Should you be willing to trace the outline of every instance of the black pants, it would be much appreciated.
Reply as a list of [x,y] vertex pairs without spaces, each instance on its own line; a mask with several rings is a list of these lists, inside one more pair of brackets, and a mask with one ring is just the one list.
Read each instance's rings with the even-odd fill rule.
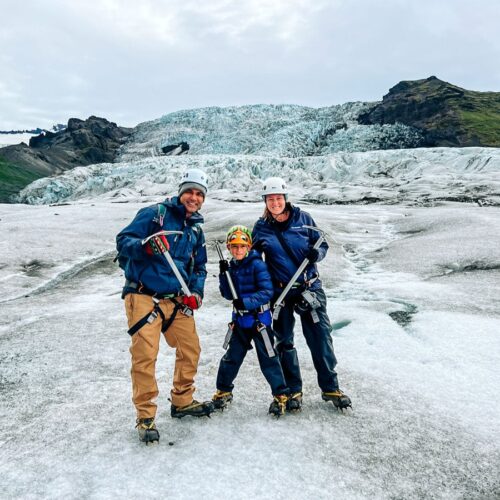
[[[300,317],[303,333],[312,356],[314,366],[316,370],[318,383],[323,392],[336,391],[339,387],[335,367],[337,363],[334,352],[332,339],[330,333],[331,329],[330,322],[326,309],[326,298],[323,289],[314,290],[321,305],[316,311],[320,322],[314,323],[310,312],[301,313]],[[294,327],[295,323],[294,306],[300,298],[300,293],[293,290],[285,300],[285,304],[281,309],[278,319],[273,322],[273,328],[276,334],[277,341],[276,348],[279,354],[286,382],[292,393],[302,391],[302,381],[297,352],[294,346]]]
[[[233,383],[248,351],[251,347],[251,340],[253,339],[260,367],[263,374],[270,386],[273,395],[288,394],[289,390],[286,384],[278,354],[270,358],[267,352],[262,335],[257,331],[256,326],[249,329],[244,329],[235,324],[227,351],[220,361],[216,385],[218,390],[228,392],[232,392],[234,385]],[[274,333],[269,326],[267,331],[272,344],[274,337]]]

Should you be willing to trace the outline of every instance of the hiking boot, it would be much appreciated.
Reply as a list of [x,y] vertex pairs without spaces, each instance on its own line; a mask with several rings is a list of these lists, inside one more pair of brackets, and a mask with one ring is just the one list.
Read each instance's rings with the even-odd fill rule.
[[181,418],[185,416],[192,416],[196,417],[209,416],[215,410],[214,405],[211,401],[205,402],[200,402],[193,400],[191,404],[181,407],[177,407],[172,404],[171,407],[171,417],[176,418]]
[[342,410],[352,406],[351,399],[340,390],[328,392],[322,392],[322,399],[325,401],[331,401],[337,409]]
[[138,418],[136,422],[136,427],[138,431],[140,441],[146,443],[146,445],[153,443],[159,443],[159,433],[156,427],[155,423],[154,418]]
[[228,403],[232,401],[233,397],[232,392],[227,392],[219,390],[218,389],[212,398],[212,402],[215,409],[220,409],[222,410],[226,408]]
[[269,408],[269,413],[274,415],[278,417],[284,414],[285,413],[288,397],[287,395],[276,395],[273,400]]
[[286,410],[289,412],[296,412],[301,411],[302,407],[302,392],[295,392],[297,393],[292,393],[289,397],[286,404]]

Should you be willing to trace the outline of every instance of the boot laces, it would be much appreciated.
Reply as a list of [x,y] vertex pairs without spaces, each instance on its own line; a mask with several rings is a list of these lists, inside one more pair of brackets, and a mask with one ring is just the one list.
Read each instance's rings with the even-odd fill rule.
[[227,392],[219,390],[217,390],[213,397],[213,400],[216,400],[225,399],[231,396],[231,392]]
[[177,407],[177,410],[182,411],[189,410],[195,408],[199,406],[203,406],[203,403],[201,403],[195,400],[194,399],[191,403],[185,406],[181,407]]
[[284,414],[286,409],[286,403],[288,399],[288,395],[276,395],[275,397],[274,395],[274,400],[277,404],[280,412],[280,414]]
[[144,419],[138,419],[136,425],[137,428],[140,428],[146,430],[151,430],[156,428],[154,418],[146,418]]
[[325,396],[338,397],[344,396],[344,394],[339,388],[338,390],[330,392],[324,392],[324,394]]

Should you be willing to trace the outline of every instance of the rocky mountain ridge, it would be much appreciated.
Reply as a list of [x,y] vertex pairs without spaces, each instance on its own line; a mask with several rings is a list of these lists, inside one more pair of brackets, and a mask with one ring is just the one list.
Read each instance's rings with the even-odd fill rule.
[[65,129],[67,125],[60,124],[56,124],[50,129],[43,129],[39,127],[34,129],[14,130],[0,130],[0,135],[8,135],[29,134],[38,135],[47,132],[58,132]]
[[0,201],[6,201],[13,194],[17,192],[28,183],[38,178],[61,173],[74,167],[106,162],[113,162],[118,150],[132,132],[132,129],[118,126],[114,123],[102,118],[92,116],[85,120],[71,118],[65,129],[54,132],[46,131],[37,136],[32,137],[27,145],[23,143],[0,148],[0,180],[2,184],[0,191]]
[[359,116],[359,123],[366,125],[382,125],[399,123],[416,128],[424,135],[424,147],[476,147],[500,147],[500,92],[477,92],[464,89],[432,76],[426,79],[411,81],[403,81],[392,87],[379,104]]

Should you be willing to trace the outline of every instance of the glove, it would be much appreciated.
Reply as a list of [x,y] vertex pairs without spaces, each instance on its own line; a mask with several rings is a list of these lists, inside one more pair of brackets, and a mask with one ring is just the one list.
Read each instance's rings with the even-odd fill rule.
[[219,261],[219,266],[220,274],[223,274],[229,270],[229,263],[227,260],[223,259]]
[[233,301],[233,305],[236,310],[245,310],[243,299],[239,298],[234,300]]
[[310,247],[305,257],[308,259],[311,264],[316,263],[319,257],[319,251],[313,247]]
[[162,252],[169,251],[170,247],[165,235],[159,235],[161,236],[156,236],[150,239],[145,245],[145,249],[147,254],[151,256],[156,255],[160,255],[164,253]]
[[182,301],[184,305],[188,306],[190,309],[194,310],[199,309],[202,305],[202,300],[201,298],[198,294],[194,293],[190,296],[184,296]]

